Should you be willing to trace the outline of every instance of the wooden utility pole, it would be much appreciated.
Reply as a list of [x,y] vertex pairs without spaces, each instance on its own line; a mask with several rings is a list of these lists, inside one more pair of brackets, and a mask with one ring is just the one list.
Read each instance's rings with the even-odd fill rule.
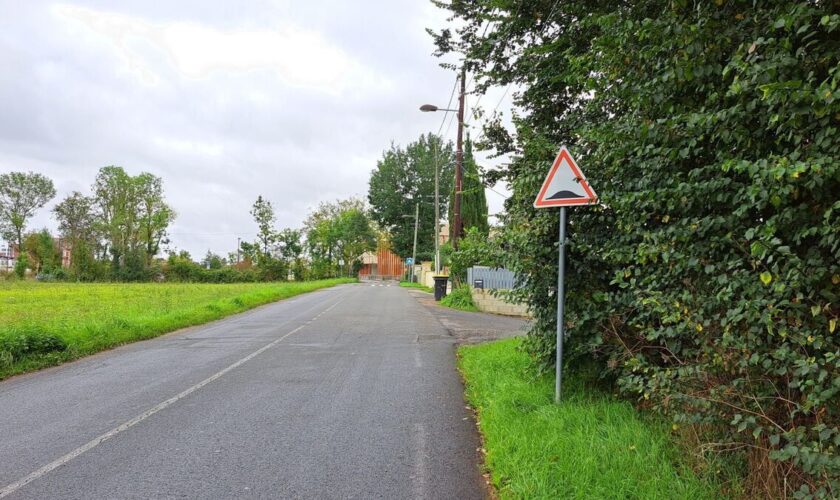
[[465,96],[466,85],[465,78],[465,66],[463,66],[461,71],[460,84],[460,91],[458,113],[458,124],[456,144],[455,173],[455,195],[453,212],[454,214],[454,227],[452,231],[452,243],[453,249],[458,250],[458,242],[463,232],[463,226],[461,214],[463,163],[463,139]]

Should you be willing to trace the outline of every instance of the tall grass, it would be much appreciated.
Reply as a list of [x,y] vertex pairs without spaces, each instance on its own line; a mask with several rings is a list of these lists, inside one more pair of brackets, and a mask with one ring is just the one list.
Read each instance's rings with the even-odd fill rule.
[[687,465],[669,434],[670,428],[662,422],[642,416],[630,404],[615,399],[580,374],[570,373],[565,380],[563,402],[558,405],[553,403],[553,377],[535,377],[529,369],[530,359],[519,348],[519,338],[461,348],[459,365],[466,381],[466,396],[477,412],[486,450],[486,466],[501,498],[672,499],[719,498],[718,488],[697,478]]
[[149,338],[184,327],[208,322],[264,304],[333,285],[356,281],[350,278],[307,282],[220,284],[96,284],[17,282],[0,282],[0,378],[57,364],[130,342]]

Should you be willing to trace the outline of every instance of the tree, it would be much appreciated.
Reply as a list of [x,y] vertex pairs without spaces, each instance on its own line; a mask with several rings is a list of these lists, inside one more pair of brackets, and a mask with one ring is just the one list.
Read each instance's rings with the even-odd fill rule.
[[208,269],[219,269],[223,268],[227,264],[224,258],[208,250],[204,258],[200,263],[203,268]]
[[105,242],[104,251],[110,254],[113,277],[130,280],[142,279],[146,269],[155,255],[159,252],[161,243],[165,238],[168,227],[174,219],[176,213],[166,204],[163,194],[162,180],[152,174],[142,173],[135,177],[129,176],[122,167],[110,166],[101,168],[93,185],[94,199],[97,205],[101,228]]
[[287,228],[277,233],[278,253],[279,259],[283,261],[287,269],[291,269],[295,275],[295,279],[301,273],[303,248],[302,235],[301,231]]
[[60,257],[53,237],[46,228],[38,232],[27,234],[24,238],[23,250],[27,253],[29,265],[36,274],[44,273],[49,274],[60,267]]
[[136,230],[137,207],[133,184],[130,177],[122,167],[108,166],[100,169],[95,180],[93,187],[94,198],[98,206],[100,218],[100,225],[105,241],[104,249],[111,257],[112,273],[118,273],[123,263],[125,255],[129,250],[129,241]]
[[[464,144],[464,152],[462,186],[461,213],[463,236],[472,228],[476,229],[478,233],[486,237],[489,233],[488,210],[484,185],[479,168],[474,159],[472,142],[468,136]],[[450,238],[454,237],[454,205],[455,189],[454,182],[450,197],[448,218],[450,231]]]
[[437,135],[425,134],[404,148],[393,145],[384,152],[370,176],[368,198],[371,207],[370,214],[372,220],[389,233],[393,250],[399,255],[408,256],[412,254],[414,235],[414,219],[405,216],[415,214],[415,204],[419,203],[418,258],[429,258],[433,255],[435,238],[434,203],[434,179],[436,164],[439,169],[440,214],[442,218],[447,210],[447,195],[451,190],[454,182],[453,152],[451,143],[444,143]]
[[533,199],[560,144],[569,145],[600,197],[598,206],[570,210],[566,315],[570,363],[594,360],[622,393],[685,424],[702,423],[714,442],[751,450],[762,477],[783,478],[769,490],[747,496],[836,497],[840,488],[840,460],[835,452],[840,433],[839,356],[840,221],[836,194],[840,191],[840,103],[836,90],[840,77],[840,13],[836,1],[715,2],[653,1],[615,2],[538,0],[520,5],[482,0],[441,4],[452,11],[455,27],[435,34],[440,53],[461,52],[478,85],[519,85],[514,134],[504,130],[494,118],[486,129],[487,146],[512,155],[511,163],[490,176],[507,181],[514,192],[505,204],[503,240],[507,263],[522,280],[515,294],[528,302],[533,315],[526,347],[545,370],[554,358],[557,214],[533,209]]
[[313,271],[316,276],[333,276],[337,273],[350,274],[353,263],[366,251],[374,249],[376,245],[376,233],[362,200],[353,198],[332,203],[321,203],[317,209],[310,213],[304,224],[308,249],[313,261]]
[[270,248],[276,240],[276,233],[274,227],[276,217],[271,202],[265,199],[260,195],[255,202],[250,213],[259,227],[258,238],[261,248],[261,255],[265,258],[270,257]]
[[139,243],[144,247],[147,266],[160,251],[160,244],[169,242],[166,238],[168,227],[174,221],[176,214],[169,205],[165,202],[162,179],[148,173],[142,173],[133,179],[136,186],[138,206]]
[[31,172],[13,172],[5,174],[0,174],[0,236],[10,241],[14,241],[19,249],[23,249],[23,235],[26,225],[26,221],[39,209],[55,196],[56,192],[52,181],[44,175]]
[[98,231],[99,225],[99,219],[95,205],[95,200],[78,192],[73,192],[53,208],[53,213],[58,223],[59,233],[70,248],[70,266],[76,277],[84,279],[93,279],[96,273],[94,255],[99,243]]

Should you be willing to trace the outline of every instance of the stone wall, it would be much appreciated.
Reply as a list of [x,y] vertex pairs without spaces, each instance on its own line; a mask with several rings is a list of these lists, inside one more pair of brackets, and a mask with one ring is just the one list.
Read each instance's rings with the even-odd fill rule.
[[493,296],[490,290],[486,290],[471,288],[473,301],[480,311],[509,316],[530,317],[527,309],[527,305],[523,304],[514,304],[507,302],[500,297]]

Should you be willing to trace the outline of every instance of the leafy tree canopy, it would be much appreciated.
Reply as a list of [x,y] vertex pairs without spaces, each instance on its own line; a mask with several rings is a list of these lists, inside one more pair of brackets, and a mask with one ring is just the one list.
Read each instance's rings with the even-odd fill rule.
[[14,241],[19,248],[23,248],[23,236],[27,220],[39,209],[55,196],[56,192],[52,181],[44,175],[31,172],[13,172],[0,175],[0,236],[9,241]]
[[379,226],[389,233],[393,251],[400,256],[410,256],[413,250],[415,205],[419,203],[418,248],[418,258],[430,258],[434,252],[434,192],[434,181],[436,164],[439,169],[440,217],[444,218],[447,208],[447,199],[454,183],[454,155],[451,143],[445,143],[436,135],[426,134],[404,148],[394,145],[384,152],[370,178],[368,198],[371,208],[370,215]]

